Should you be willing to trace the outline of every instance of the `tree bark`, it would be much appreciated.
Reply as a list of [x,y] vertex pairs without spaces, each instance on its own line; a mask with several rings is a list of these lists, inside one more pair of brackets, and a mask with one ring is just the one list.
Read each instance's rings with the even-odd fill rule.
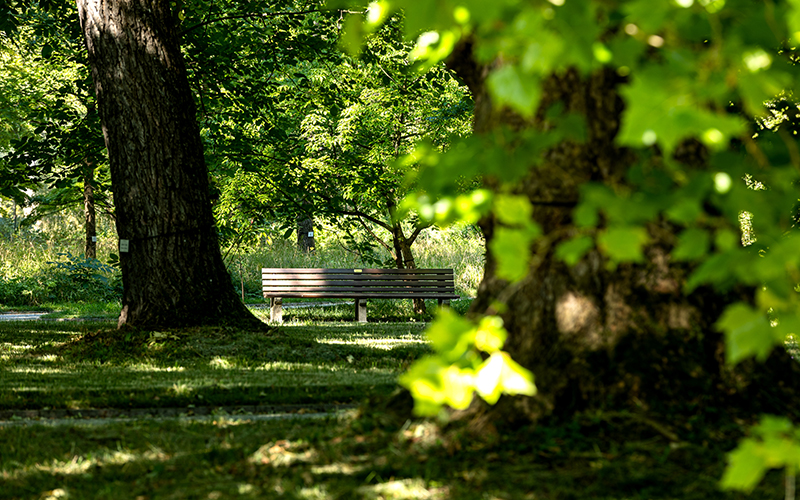
[[95,85],[105,142],[108,150],[119,238],[128,242],[128,252],[121,243],[120,263],[123,277],[123,298],[119,326],[128,325],[147,328],[235,322],[255,326],[263,324],[249,313],[237,296],[220,254],[211,208],[208,177],[194,104],[188,83],[170,4],[167,0],[76,0]]
[[[544,110],[556,103],[586,118],[589,138],[583,143],[565,141],[549,150],[542,161],[517,185],[516,193],[527,196],[534,208],[533,218],[543,229],[546,247],[535,242],[528,276],[513,286],[496,276],[494,257],[488,252],[484,276],[470,314],[500,314],[510,335],[505,346],[514,359],[534,372],[539,393],[534,397],[503,398],[495,408],[479,407],[473,411],[474,422],[530,423],[552,414],[565,415],[591,407],[665,413],[685,411],[692,407],[743,408],[746,413],[772,412],[786,414],[800,379],[799,365],[778,349],[763,367],[746,363],[734,374],[725,364],[723,339],[713,326],[726,305],[735,300],[752,298],[752,289],[724,295],[702,288],[686,297],[681,290],[690,269],[671,262],[669,254],[675,242],[674,229],[665,222],[653,222],[648,228],[651,241],[643,264],[624,264],[610,271],[605,258],[596,249],[571,268],[554,256],[555,245],[577,233],[571,215],[579,196],[578,188],[589,180],[613,186],[623,186],[628,167],[636,160],[633,153],[617,146],[614,141],[622,117],[623,103],[617,91],[623,80],[612,70],[600,70],[586,77],[573,70],[553,75],[544,83],[539,114],[527,121],[505,109],[495,109],[483,83],[491,68],[475,63],[469,41],[457,48],[449,64],[470,87],[475,101],[474,132],[482,135],[501,125],[518,129],[545,126]],[[489,216],[479,223],[489,245],[498,222]],[[498,301],[506,306],[497,311]]]
[[85,251],[84,253],[86,258],[96,259],[97,254],[96,251],[97,246],[96,235],[96,212],[94,196],[94,166],[87,160],[84,166],[83,175],[83,184],[85,228]]
[[315,239],[313,218],[302,216],[298,216],[297,221],[298,226],[297,231],[297,242],[298,250],[304,253],[308,253],[313,251],[315,247]]

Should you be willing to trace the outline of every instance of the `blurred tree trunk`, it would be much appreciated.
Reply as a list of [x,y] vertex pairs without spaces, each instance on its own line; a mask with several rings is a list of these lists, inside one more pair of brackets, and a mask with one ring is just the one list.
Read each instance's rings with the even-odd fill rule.
[[[539,393],[534,397],[503,398],[496,407],[476,409],[475,423],[508,422],[528,423],[552,414],[566,415],[588,408],[622,408],[637,412],[665,412],[704,408],[748,407],[750,412],[785,413],[800,379],[799,365],[778,349],[764,366],[744,362],[735,377],[725,365],[723,339],[713,326],[726,305],[737,299],[752,297],[752,289],[725,296],[703,288],[686,297],[681,291],[690,269],[670,262],[670,252],[675,242],[675,229],[665,222],[652,223],[648,228],[651,241],[643,264],[624,264],[611,271],[604,257],[595,249],[571,268],[553,255],[556,244],[577,234],[571,216],[579,196],[578,187],[591,180],[618,187],[624,185],[628,168],[636,159],[631,152],[617,146],[614,141],[622,118],[623,104],[617,88],[624,81],[612,70],[601,70],[587,77],[571,70],[550,77],[544,86],[539,114],[527,121],[510,111],[494,109],[484,83],[490,68],[475,63],[470,42],[461,44],[448,63],[471,88],[475,102],[474,133],[487,134],[501,125],[515,129],[544,126],[544,110],[555,104],[586,118],[588,138],[584,143],[565,141],[545,153],[544,160],[516,185],[516,194],[527,196],[534,208],[533,217],[550,243],[545,251],[535,248],[528,276],[514,286],[497,277],[494,257],[488,252],[484,276],[471,309],[471,314],[499,313],[510,335],[505,346],[514,359],[534,372]],[[489,245],[498,222],[489,216],[479,223]],[[702,150],[686,152],[682,161],[702,161]],[[494,310],[498,302],[505,305],[501,311]],[[493,179],[487,179],[489,187],[497,187]]]
[[96,212],[94,194],[94,167],[88,159],[84,166],[83,177],[84,190],[83,188],[84,201],[85,233],[86,238],[85,245],[85,258],[95,259],[97,254],[96,251],[97,244],[96,237]]
[[221,257],[211,207],[208,177],[194,104],[179,46],[175,22],[168,0],[78,0],[77,4],[93,76],[110,164],[118,233],[121,241],[120,263],[123,277],[123,298],[119,326],[158,327],[237,322],[255,326],[262,325],[244,306],[237,296]]

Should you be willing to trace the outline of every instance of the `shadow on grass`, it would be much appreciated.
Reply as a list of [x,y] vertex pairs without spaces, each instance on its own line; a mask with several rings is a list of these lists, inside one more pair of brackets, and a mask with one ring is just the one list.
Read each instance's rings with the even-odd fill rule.
[[0,362],[4,375],[0,382],[0,409],[147,408],[275,404],[352,403],[373,395],[391,393],[396,387],[396,376],[428,350],[420,324],[343,324],[308,326],[300,325],[288,326],[268,332],[253,332],[230,327],[203,327],[158,332],[136,331],[120,332],[103,323],[91,324],[26,324],[0,325]]
[[[491,436],[471,437],[457,428],[442,429],[423,421],[406,421],[401,425],[386,425],[393,418],[373,409],[364,408],[362,417],[352,420],[257,422],[229,421],[223,416],[213,422],[138,422],[97,427],[71,426],[59,429],[36,427],[0,429],[5,451],[0,457],[4,498],[226,498],[345,499],[585,499],[742,499],[746,495],[719,491],[718,482],[724,463],[725,442],[673,445],[647,427],[600,423],[586,416]],[[749,498],[780,498],[782,491],[780,474],[771,474]]]

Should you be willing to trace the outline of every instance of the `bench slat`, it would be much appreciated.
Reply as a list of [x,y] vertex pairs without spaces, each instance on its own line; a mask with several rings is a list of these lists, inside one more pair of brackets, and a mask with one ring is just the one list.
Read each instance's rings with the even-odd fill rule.
[[276,288],[262,287],[263,293],[278,296],[282,294],[294,292],[299,293],[319,293],[346,292],[358,295],[369,293],[418,293],[439,294],[455,294],[454,287],[430,288],[379,288],[375,287],[367,288],[356,288],[342,287],[310,288],[297,287],[291,288]]
[[[439,294],[398,292],[394,294],[377,292],[373,293],[364,293],[330,292],[323,293],[315,292],[282,292],[272,296],[286,298],[329,298],[374,299],[411,299],[415,298],[456,300],[461,297],[456,294]],[[268,298],[271,297],[270,293],[264,295]]]
[[371,269],[367,268],[359,269],[343,269],[321,268],[262,268],[262,274],[272,273],[281,274],[376,274],[380,275],[403,274],[453,274],[453,269]]
[[268,281],[291,280],[301,281],[316,280],[343,280],[341,279],[356,281],[406,281],[429,280],[440,281],[445,280],[452,281],[454,278],[452,274],[448,275],[439,274],[431,275],[391,275],[331,274],[326,275],[312,274],[299,275],[285,274],[263,274],[261,280]]
[[454,285],[453,280],[396,280],[392,281],[384,280],[348,280],[339,279],[335,280],[262,280],[263,286],[302,286],[306,287],[321,286],[339,286],[343,285],[354,286],[439,286]]

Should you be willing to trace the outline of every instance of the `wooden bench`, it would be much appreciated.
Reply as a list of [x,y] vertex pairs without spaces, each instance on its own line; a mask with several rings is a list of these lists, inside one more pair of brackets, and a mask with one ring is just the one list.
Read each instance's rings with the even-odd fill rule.
[[262,288],[264,298],[270,300],[272,321],[282,322],[282,298],[352,298],[355,302],[355,320],[361,322],[367,322],[366,299],[437,299],[439,306],[460,298],[455,292],[453,269],[302,269],[262,268]]

